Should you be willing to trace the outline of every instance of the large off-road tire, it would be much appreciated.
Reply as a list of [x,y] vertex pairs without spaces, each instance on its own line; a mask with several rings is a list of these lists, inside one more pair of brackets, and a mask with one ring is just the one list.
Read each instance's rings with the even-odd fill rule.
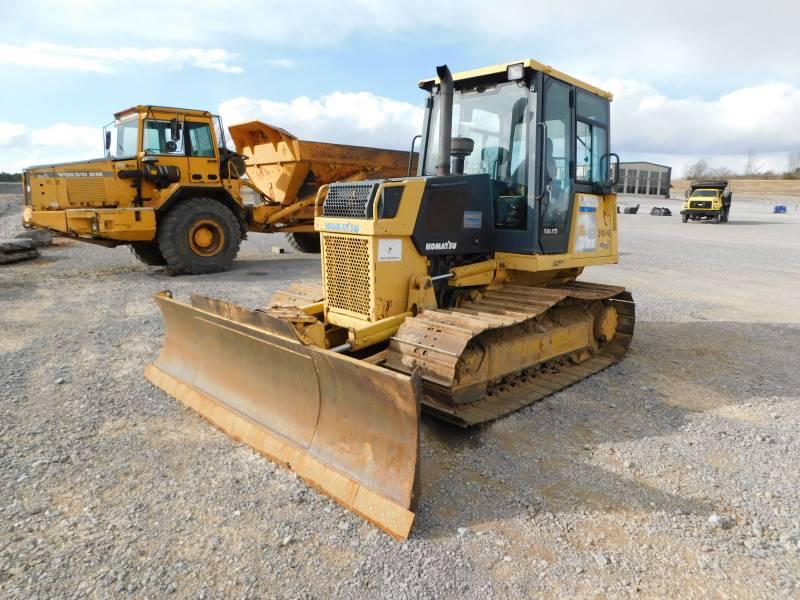
[[287,241],[292,247],[300,252],[307,253],[320,253],[321,248],[320,243],[320,237],[318,233],[314,232],[296,232],[294,233],[287,233],[286,236]]
[[136,258],[145,265],[154,266],[164,266],[168,264],[163,256],[156,241],[149,242],[131,242],[129,246],[131,251]]
[[718,224],[722,222],[722,211],[719,211],[714,217],[713,219],[715,224]]
[[160,222],[158,234],[158,244],[162,254],[167,263],[176,273],[199,274],[215,273],[226,270],[237,255],[240,246],[242,234],[239,222],[234,214],[221,202],[213,198],[187,198],[168,212]]
[[682,214],[681,217],[682,223],[687,223],[689,218],[688,214]]

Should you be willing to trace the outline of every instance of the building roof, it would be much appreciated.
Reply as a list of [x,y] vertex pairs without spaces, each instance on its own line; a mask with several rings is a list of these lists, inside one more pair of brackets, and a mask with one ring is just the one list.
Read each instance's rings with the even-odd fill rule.
[[620,163],[620,169],[627,165],[638,164],[646,164],[667,169],[671,169],[671,166],[663,165],[655,163],[648,161],[628,161]]
[[[476,69],[454,73],[452,74],[454,82],[506,73],[508,66],[522,63],[527,68],[534,70],[543,72],[555,78],[578,87],[610,100],[614,99],[611,93],[577,79],[550,66],[531,59],[523,59]],[[419,81],[419,87],[429,89],[440,82],[438,77],[434,78]]]

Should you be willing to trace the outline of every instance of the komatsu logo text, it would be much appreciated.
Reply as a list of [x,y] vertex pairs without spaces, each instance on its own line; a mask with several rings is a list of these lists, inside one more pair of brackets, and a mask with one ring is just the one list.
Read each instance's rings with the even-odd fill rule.
[[358,224],[348,223],[325,223],[324,227],[326,231],[332,231],[344,233],[358,233],[360,228]]
[[429,242],[425,244],[425,249],[429,251],[442,250],[455,250],[457,247],[457,242],[447,241],[445,242]]

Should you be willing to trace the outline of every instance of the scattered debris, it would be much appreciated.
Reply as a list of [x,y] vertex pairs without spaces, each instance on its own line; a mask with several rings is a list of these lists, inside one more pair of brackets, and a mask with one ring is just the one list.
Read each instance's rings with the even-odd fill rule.
[[672,216],[672,213],[670,209],[666,207],[652,207],[650,214],[653,216]]
[[733,520],[728,517],[712,513],[708,519],[708,524],[713,527],[723,529],[728,529],[732,528],[734,524]]
[[33,240],[27,239],[9,239],[0,239],[0,264],[17,262],[24,260],[33,259],[39,257],[39,253],[37,249],[37,245]]
[[626,214],[637,214],[640,206],[638,203],[636,206],[632,207],[624,207],[623,209],[623,213]]
[[33,241],[35,247],[43,247],[53,245],[54,235],[51,231],[42,229],[30,229],[14,235],[15,239],[28,239]]

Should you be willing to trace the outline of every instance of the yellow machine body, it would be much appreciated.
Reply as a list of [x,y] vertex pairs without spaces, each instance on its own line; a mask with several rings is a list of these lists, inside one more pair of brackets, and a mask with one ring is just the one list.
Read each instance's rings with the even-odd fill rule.
[[220,118],[207,111],[153,106],[136,106],[116,114],[114,123],[106,127],[106,159],[30,167],[23,175],[25,205],[22,223],[27,227],[46,228],[58,234],[103,245],[158,243],[159,224],[168,211],[197,198],[210,198],[225,206],[237,220],[242,236],[247,232],[286,233],[308,241],[302,250],[318,251],[313,225],[313,205],[319,186],[334,181],[361,180],[372,177],[394,177],[406,174],[414,165],[407,152],[300,140],[283,129],[256,121],[231,126],[230,135],[236,146],[236,154],[227,149]]
[[416,497],[420,409],[462,427],[496,419],[607,367],[623,358],[633,334],[635,314],[632,298],[622,287],[577,281],[585,267],[618,262],[616,202],[608,176],[608,95],[532,60],[452,75],[443,66],[438,79],[420,83],[429,94],[417,176],[335,183],[320,187],[314,204],[315,226],[321,237],[321,283],[299,283],[274,295],[271,306],[252,311],[223,301],[193,296],[191,304],[179,302],[166,292],[156,296],[165,320],[165,349],[145,374],[155,384],[196,410],[223,430],[297,472],[311,484],[397,538],[409,536]]

